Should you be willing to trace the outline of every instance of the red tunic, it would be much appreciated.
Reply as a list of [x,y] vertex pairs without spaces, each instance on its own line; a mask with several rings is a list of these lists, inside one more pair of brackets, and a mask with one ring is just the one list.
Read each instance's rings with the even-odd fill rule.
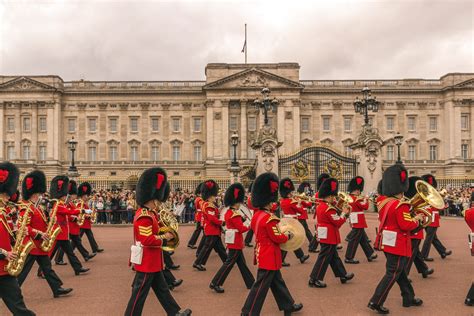
[[194,199],[195,213],[195,222],[197,223],[202,221],[202,217],[201,208],[202,198],[200,197],[196,197],[195,201]]
[[282,258],[281,251],[279,244],[284,243],[289,239],[285,234],[281,233],[277,225],[279,221],[279,218],[267,212],[261,210],[257,210],[254,215],[251,222],[251,227],[254,232],[256,237],[255,256],[255,260],[258,268],[268,270],[279,270],[282,266]]
[[[315,209],[316,211],[318,204],[322,201],[319,198],[319,192],[316,192],[315,195]],[[317,219],[317,212],[315,211],[313,215],[313,219]]]
[[303,212],[306,213],[306,217],[307,219],[307,214],[303,207],[299,207],[291,198],[284,198],[280,200],[280,207],[285,217],[299,218]]
[[60,201],[58,206],[57,207],[57,211],[56,215],[57,221],[57,225],[61,228],[61,232],[57,235],[57,240],[69,240],[69,230],[68,215],[71,213],[67,206],[63,203],[65,202]]
[[[29,205],[29,220],[27,225],[28,233],[29,240],[32,240],[35,246],[30,253],[32,255],[43,256],[47,256],[49,253],[41,250],[40,246],[43,240],[40,237],[42,236],[39,234],[46,232],[48,224],[48,220],[42,209],[35,207],[33,203],[27,202]],[[20,217],[23,217],[26,211],[25,209],[20,212]]]
[[[345,218],[338,215],[335,208],[331,206],[325,201],[321,200],[318,206],[316,211],[318,220],[317,226],[318,236],[320,243],[327,244],[339,244],[341,240],[340,237],[339,229],[345,222]],[[323,237],[326,235],[326,238]]]
[[440,227],[440,216],[439,211],[441,211],[437,209],[432,207],[429,207],[428,210],[432,215],[432,221],[429,227]]
[[244,242],[243,233],[247,232],[250,228],[243,224],[244,221],[241,214],[234,210],[229,208],[226,212],[225,216],[226,228],[228,230],[235,230],[235,239],[233,244],[227,243],[227,249],[235,249],[242,250],[244,247]]
[[[0,249],[3,249],[9,252],[12,248],[10,242],[11,238],[13,237],[13,233],[8,224],[4,213],[0,211]],[[5,259],[0,259],[0,276],[8,275],[8,272],[5,271],[6,265],[7,267],[8,261]]]
[[380,208],[381,203],[387,198],[387,197],[383,195],[379,195],[376,199],[377,208],[378,210],[378,217],[379,223],[381,220],[383,215],[382,210],[384,210]]
[[79,213],[80,215],[81,210],[77,208],[75,204],[71,202],[68,204],[69,212],[70,210],[70,215],[68,215],[69,227],[69,234],[72,235],[80,235],[80,228],[81,228],[77,222],[78,218]]
[[351,224],[353,228],[365,228],[369,227],[367,225],[365,216],[364,211],[368,210],[369,204],[368,202],[364,202],[363,199],[358,198],[356,195],[351,195],[353,202],[349,204],[352,208],[351,214],[351,218],[357,216],[357,224],[356,222],[351,220]]
[[163,270],[163,263],[162,250],[163,240],[158,234],[160,226],[157,213],[155,211],[144,208],[139,208],[136,212],[134,220],[134,240],[141,243],[143,247],[143,255],[141,264],[134,264],[135,271],[149,273],[159,272]]
[[389,253],[396,255],[410,257],[412,253],[410,237],[411,235],[411,231],[418,227],[418,222],[410,215],[410,204],[399,201],[389,202],[383,207],[383,212],[388,212],[383,227],[383,231],[388,231],[395,232],[396,234],[395,246],[391,246],[382,244],[383,251]]
[[202,206],[202,211],[204,219],[204,234],[207,236],[220,236],[222,231],[222,226],[223,222],[219,218],[219,209],[212,203],[208,202],[204,202],[200,205]]
[[79,228],[89,230],[92,228],[92,223],[91,219],[90,214],[87,214],[85,217],[84,224]]
[[473,232],[474,234],[474,207],[465,211],[465,220],[468,226],[470,227],[472,233]]

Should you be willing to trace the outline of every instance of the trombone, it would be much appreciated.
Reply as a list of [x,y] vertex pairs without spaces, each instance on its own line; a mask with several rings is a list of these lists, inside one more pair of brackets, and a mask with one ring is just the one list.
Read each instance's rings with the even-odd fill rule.
[[316,199],[307,195],[303,192],[302,193],[295,195],[292,196],[291,201],[292,204],[296,204],[302,202],[308,202],[315,203],[316,201]]

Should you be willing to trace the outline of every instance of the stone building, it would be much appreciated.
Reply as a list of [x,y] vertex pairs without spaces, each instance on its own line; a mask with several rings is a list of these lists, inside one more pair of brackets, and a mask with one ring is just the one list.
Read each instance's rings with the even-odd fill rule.
[[364,117],[354,112],[353,102],[366,85],[381,103],[378,113],[370,113],[371,121],[384,141],[382,164],[387,167],[397,159],[397,150],[393,137],[399,131],[404,137],[401,153],[402,159],[412,174],[434,173],[440,178],[474,179],[473,137],[474,115],[474,73],[449,73],[438,79],[350,80],[300,80],[298,63],[252,64],[231,64],[211,63],[205,67],[205,81],[64,81],[58,76],[0,76],[0,160],[9,160],[18,164],[24,172],[33,168],[41,168],[49,177],[66,171],[70,162],[69,139],[77,139],[76,164],[82,177],[123,186],[131,185],[142,170],[153,165],[164,166],[172,179],[197,180],[210,177],[228,180],[231,155],[230,136],[235,132],[239,135],[238,158],[241,166],[250,167],[255,163],[255,152],[251,145],[263,123],[263,115],[254,108],[253,101],[260,96],[261,87],[270,87],[272,96],[280,102],[277,111],[270,113],[270,123],[277,131],[278,138],[283,144],[279,149],[279,154],[287,154],[314,143],[329,147],[346,155],[351,155],[351,146],[360,132]]

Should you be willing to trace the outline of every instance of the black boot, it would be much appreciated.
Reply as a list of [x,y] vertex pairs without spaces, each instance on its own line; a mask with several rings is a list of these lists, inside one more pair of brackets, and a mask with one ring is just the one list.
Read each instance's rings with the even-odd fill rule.
[[372,310],[376,311],[379,314],[389,314],[389,309],[386,308],[381,305],[378,305],[372,302],[369,302],[368,307],[369,308]]

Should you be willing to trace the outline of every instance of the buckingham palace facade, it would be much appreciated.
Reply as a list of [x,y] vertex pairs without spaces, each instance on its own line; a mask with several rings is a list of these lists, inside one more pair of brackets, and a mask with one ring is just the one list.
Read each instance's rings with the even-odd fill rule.
[[232,152],[230,137],[235,131],[239,136],[237,155],[240,166],[247,167],[255,165],[255,153],[251,145],[263,123],[263,115],[254,108],[253,101],[260,96],[261,87],[270,87],[272,97],[279,101],[278,109],[270,114],[269,122],[277,131],[279,141],[283,142],[278,154],[294,152],[307,145],[317,143],[331,148],[345,155],[351,155],[351,144],[355,142],[363,124],[363,116],[354,112],[353,102],[365,86],[369,87],[380,102],[379,112],[370,114],[371,122],[378,130],[384,142],[382,158],[385,167],[397,160],[397,148],[393,138],[399,131],[405,138],[400,150],[402,159],[412,174],[433,173],[439,177],[474,178],[473,130],[474,124],[474,73],[449,73],[438,79],[348,80],[301,80],[299,74],[300,66],[296,63],[250,64],[210,63],[205,68],[205,81],[64,81],[58,76],[0,76],[0,160],[9,160],[18,164],[24,172],[36,167],[44,170],[49,177],[66,172],[70,162],[69,140],[73,138],[78,142],[75,158],[81,177],[115,180],[122,184],[129,179],[135,179],[144,168],[157,164],[167,169],[170,177],[196,179],[229,177],[229,168]]

